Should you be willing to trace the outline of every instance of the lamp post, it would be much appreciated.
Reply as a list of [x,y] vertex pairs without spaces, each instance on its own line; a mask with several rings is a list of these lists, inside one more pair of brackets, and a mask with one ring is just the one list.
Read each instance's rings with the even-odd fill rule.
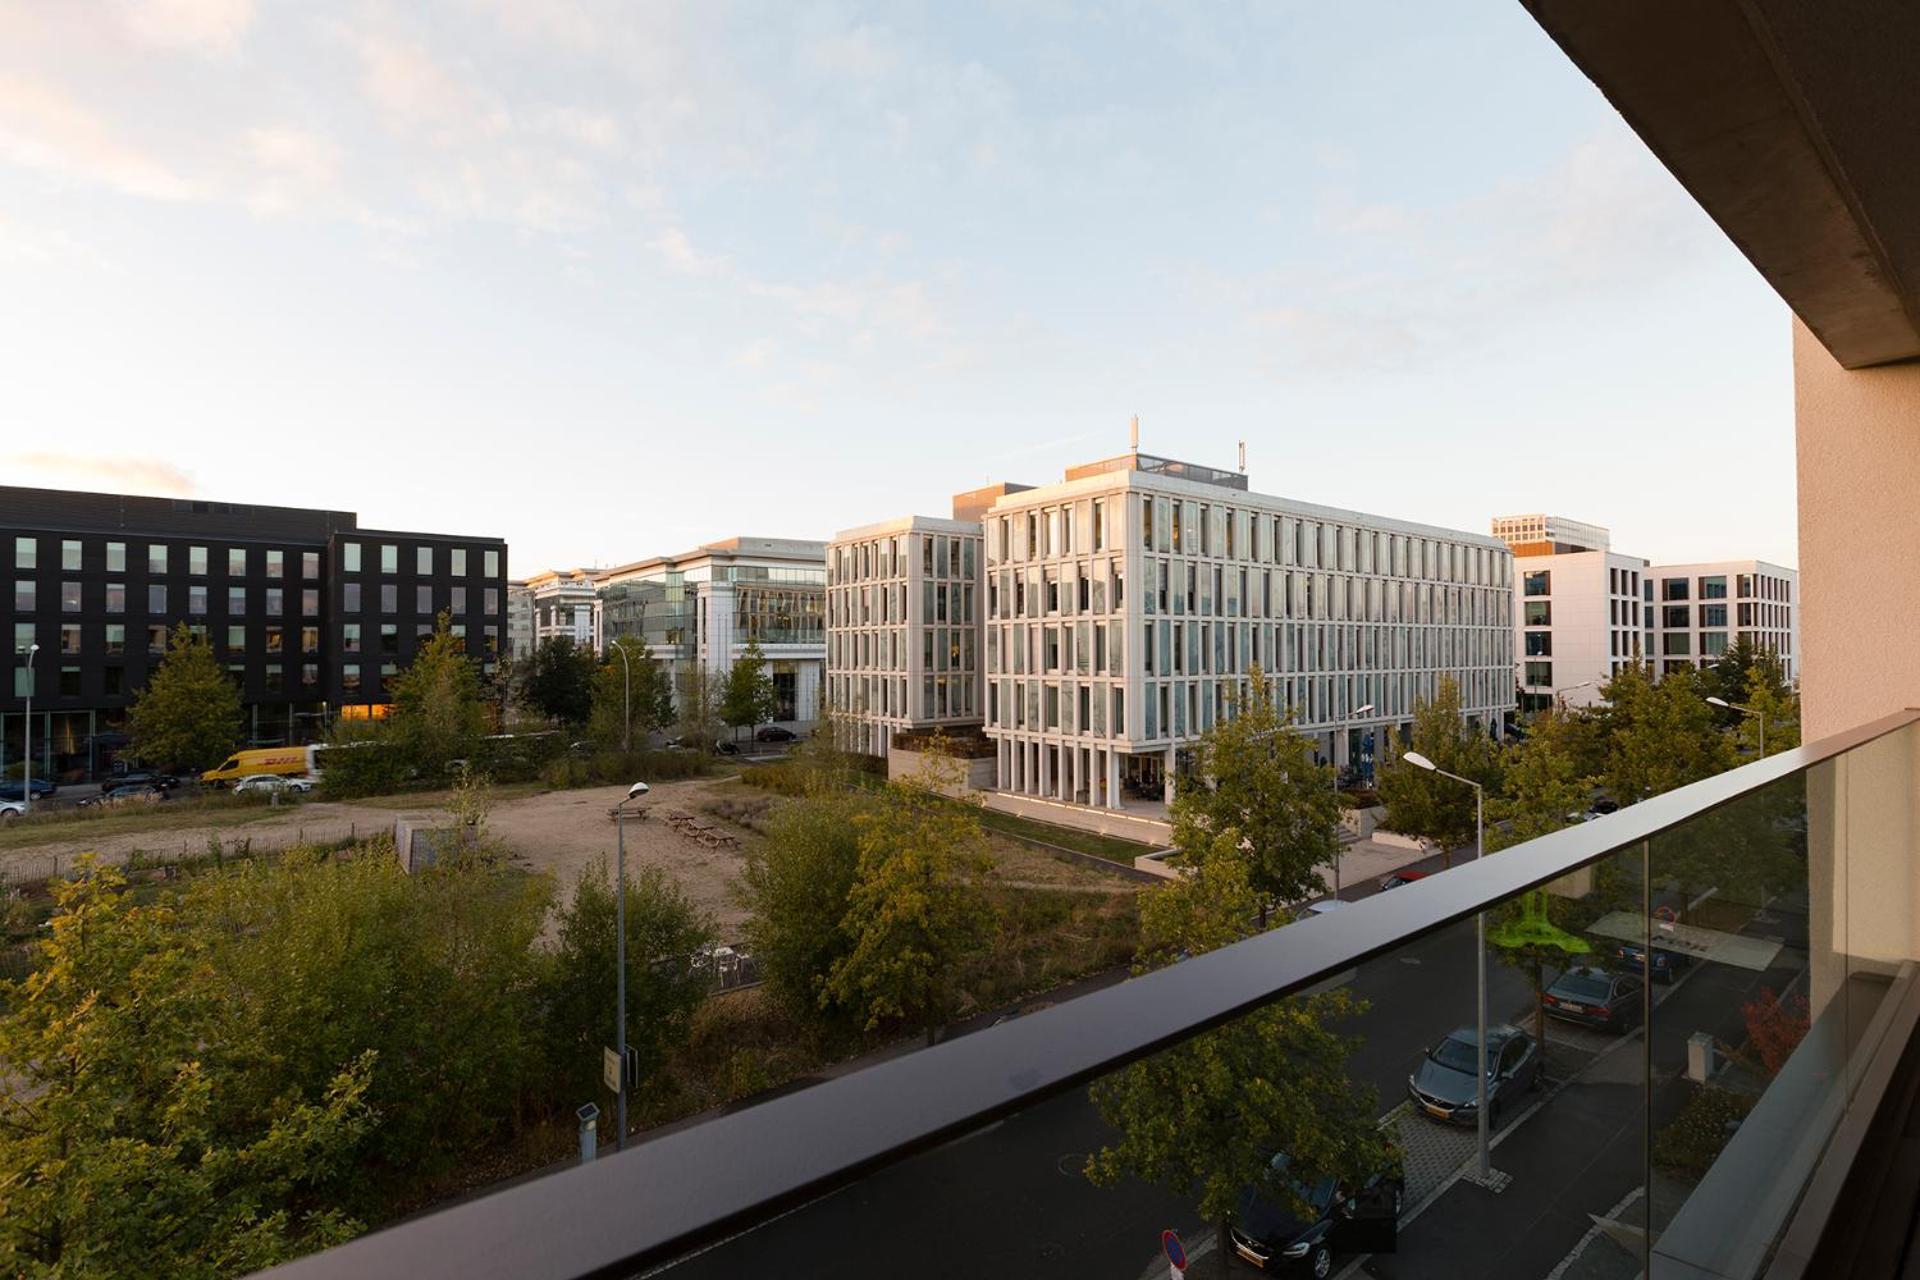
[[624,671],[623,686],[623,753],[631,754],[631,665],[624,645],[617,638],[611,646],[622,658]]
[[1758,722],[1759,748],[1760,759],[1766,756],[1765,744],[1765,714],[1761,710],[1740,704],[1735,704],[1717,696],[1710,696],[1705,699],[1709,704],[1738,711],[1756,718]]
[[[1483,910],[1475,915],[1477,995],[1478,1070],[1476,1111],[1479,1177],[1484,1183],[1490,1176],[1490,1149],[1487,1045],[1488,1033],[1485,914]],[[1438,768],[1431,760],[1417,752],[1407,752],[1402,757],[1404,762],[1471,787],[1475,796],[1476,824],[1476,862],[1484,853],[1484,787],[1473,780]]]
[[32,789],[32,704],[36,675],[34,669],[34,660],[40,646],[35,642],[25,650],[27,674],[25,701],[25,714],[23,748],[23,816],[31,813]]
[[1592,687],[1595,682],[1590,679],[1579,683],[1552,690],[1552,697],[1556,707],[1560,704],[1565,694],[1583,688]]
[[615,807],[617,835],[616,942],[617,995],[616,1053],[619,1063],[619,1086],[617,1092],[617,1123],[616,1150],[623,1150],[627,1128],[628,1067],[626,1045],[626,960],[624,822],[627,803],[648,794],[649,788],[644,782],[634,782],[626,795]]
[[[1374,704],[1368,703],[1352,710],[1347,717],[1337,723],[1335,732],[1336,736],[1347,731],[1347,727],[1351,722],[1371,713],[1375,710]],[[1334,792],[1337,798],[1340,790],[1340,767],[1332,744],[1330,744],[1329,762],[1332,767],[1332,775]],[[1332,863],[1335,877],[1334,896],[1337,900],[1340,896],[1342,887],[1342,874],[1340,852],[1336,849]]]

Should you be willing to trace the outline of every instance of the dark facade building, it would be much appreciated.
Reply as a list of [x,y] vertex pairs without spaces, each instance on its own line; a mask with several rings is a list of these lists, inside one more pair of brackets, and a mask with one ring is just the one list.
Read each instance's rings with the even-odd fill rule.
[[[126,710],[163,653],[169,631],[182,621],[206,637],[242,689],[246,736],[256,746],[318,739],[335,716],[377,716],[388,699],[387,686],[443,611],[485,671],[491,672],[506,631],[506,543],[498,538],[360,529],[355,513],[205,501],[0,487],[0,633],[5,635],[8,675],[0,685],[0,768],[18,759],[23,749],[27,695],[31,689],[35,773],[74,778],[99,774],[125,747]],[[36,643],[40,649],[29,669],[26,653]]]

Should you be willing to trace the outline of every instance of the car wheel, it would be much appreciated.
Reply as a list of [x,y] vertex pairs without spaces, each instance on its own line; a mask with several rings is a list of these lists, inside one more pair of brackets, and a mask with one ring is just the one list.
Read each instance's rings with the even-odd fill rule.
[[1315,1245],[1309,1261],[1309,1272],[1318,1280],[1326,1280],[1333,1272],[1333,1257],[1331,1248],[1323,1242]]

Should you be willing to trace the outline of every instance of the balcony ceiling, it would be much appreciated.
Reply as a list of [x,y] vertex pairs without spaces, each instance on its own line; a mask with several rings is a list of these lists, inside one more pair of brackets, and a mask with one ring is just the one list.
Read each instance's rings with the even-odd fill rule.
[[1530,13],[1600,90],[1843,366],[1854,368],[1920,358],[1920,54],[1920,6],[1901,0],[1521,0]]

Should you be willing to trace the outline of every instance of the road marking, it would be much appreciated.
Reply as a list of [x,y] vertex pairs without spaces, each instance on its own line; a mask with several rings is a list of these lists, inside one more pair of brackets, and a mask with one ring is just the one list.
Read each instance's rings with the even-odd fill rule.
[[[1578,1260],[1588,1245],[1603,1232],[1598,1218],[1569,1252],[1542,1280],[1560,1280],[1571,1265]],[[1599,1218],[1617,1220],[1630,1204],[1644,1193],[1644,1187],[1636,1186]]]

